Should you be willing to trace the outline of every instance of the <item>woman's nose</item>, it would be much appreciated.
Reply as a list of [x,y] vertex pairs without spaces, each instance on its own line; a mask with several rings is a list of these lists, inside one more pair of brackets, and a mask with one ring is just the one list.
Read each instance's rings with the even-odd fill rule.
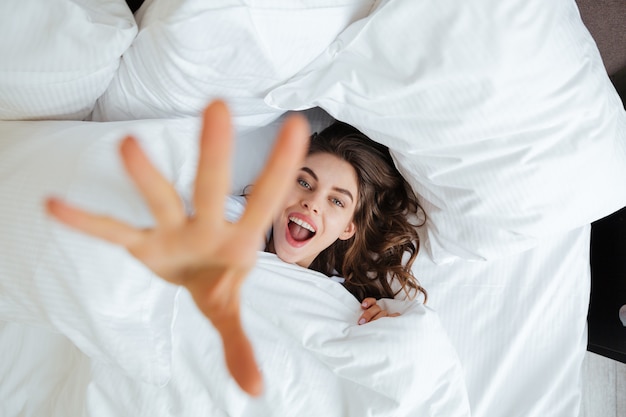
[[316,214],[319,213],[319,205],[314,198],[309,198],[307,199],[303,199],[302,203],[303,207],[311,211]]

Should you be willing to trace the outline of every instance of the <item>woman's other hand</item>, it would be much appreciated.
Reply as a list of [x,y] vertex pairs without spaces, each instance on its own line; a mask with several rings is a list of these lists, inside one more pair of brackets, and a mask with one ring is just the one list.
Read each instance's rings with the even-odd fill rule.
[[390,313],[386,310],[383,310],[377,303],[377,299],[370,297],[363,300],[361,304],[361,309],[364,310],[363,314],[359,317],[358,324],[360,325],[376,320],[383,317],[395,317],[400,316],[400,313]]
[[224,219],[225,200],[230,189],[230,164],[232,148],[232,131],[230,115],[224,102],[215,101],[204,112],[198,165],[193,199],[195,214],[189,217],[176,190],[153,166],[133,138],[127,137],[121,142],[120,151],[126,169],[150,208],[156,224],[152,229],[139,229],[114,219],[90,213],[55,199],[47,200],[47,211],[62,223],[91,235],[125,247],[134,256],[166,281],[186,287],[201,311],[212,323],[221,335],[228,369],[242,389],[253,396],[262,392],[262,378],[255,362],[251,345],[243,331],[240,319],[240,287],[256,260],[256,252],[260,248],[273,217],[291,186],[306,152],[310,128],[302,116],[290,116],[282,127],[269,160],[256,182],[245,211],[239,222],[232,224]]

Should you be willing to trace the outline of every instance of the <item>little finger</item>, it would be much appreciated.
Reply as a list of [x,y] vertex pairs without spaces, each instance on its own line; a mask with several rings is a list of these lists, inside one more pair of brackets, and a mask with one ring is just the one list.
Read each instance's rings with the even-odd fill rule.
[[55,198],[49,198],[46,202],[46,209],[48,213],[62,223],[68,226],[81,231],[89,235],[100,238],[113,243],[128,247],[134,244],[142,239],[143,235],[142,231],[117,220],[104,216],[96,215],[69,205]]

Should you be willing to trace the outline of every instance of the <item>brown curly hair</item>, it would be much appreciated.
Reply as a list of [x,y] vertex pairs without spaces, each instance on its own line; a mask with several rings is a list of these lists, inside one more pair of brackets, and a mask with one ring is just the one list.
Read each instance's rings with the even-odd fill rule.
[[423,225],[424,214],[412,189],[397,169],[387,147],[372,140],[355,128],[345,123],[336,122],[319,133],[312,135],[308,154],[325,153],[332,154],[351,164],[357,173],[359,191],[354,217],[357,232],[349,240],[338,240],[318,255],[309,268],[328,275],[338,275],[345,278],[345,287],[360,301],[367,297],[384,298],[393,298],[402,291],[411,299],[422,293],[426,302],[427,293],[410,271],[419,249],[418,227]]

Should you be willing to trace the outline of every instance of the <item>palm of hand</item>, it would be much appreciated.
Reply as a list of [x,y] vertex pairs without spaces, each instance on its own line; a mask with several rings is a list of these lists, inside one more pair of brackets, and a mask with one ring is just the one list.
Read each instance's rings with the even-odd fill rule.
[[205,110],[200,147],[200,154],[194,192],[195,215],[189,218],[175,189],[153,166],[132,138],[125,138],[120,148],[125,167],[149,206],[157,224],[152,229],[142,230],[113,219],[89,213],[54,199],[48,200],[47,207],[50,214],[67,225],[89,234],[123,246],[156,274],[170,283],[186,286],[201,312],[208,317],[221,335],[227,365],[234,378],[246,392],[257,396],[262,388],[262,379],[255,362],[252,348],[241,327],[239,308],[240,287],[256,260],[256,253],[271,222],[294,178],[299,164],[304,156],[308,135],[308,126],[302,117],[292,117],[284,124],[268,163],[258,179],[244,214],[238,223],[232,224],[224,221],[224,203],[230,187],[229,162],[232,143],[229,112],[223,102],[214,102]]

